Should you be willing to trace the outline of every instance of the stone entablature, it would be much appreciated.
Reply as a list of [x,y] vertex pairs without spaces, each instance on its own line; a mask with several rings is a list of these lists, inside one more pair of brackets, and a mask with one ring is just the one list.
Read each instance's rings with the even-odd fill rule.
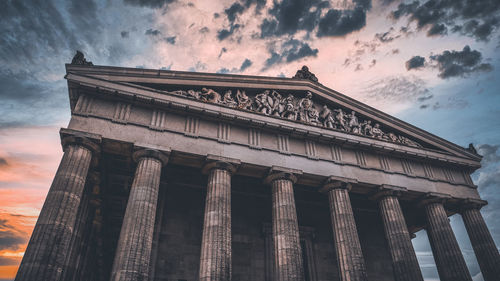
[[[156,108],[160,111],[167,111],[190,112],[204,118],[215,118],[246,126],[257,128],[265,128],[271,130],[277,130],[283,134],[294,135],[302,137],[348,144],[348,145],[395,155],[420,158],[424,161],[439,162],[460,166],[471,172],[479,167],[478,162],[467,158],[456,156],[451,153],[434,149],[410,147],[395,143],[391,143],[359,135],[349,134],[332,130],[327,130],[318,127],[267,116],[257,115],[229,108],[223,108],[214,104],[194,102],[190,99],[172,95],[158,94],[153,91],[127,85],[116,84],[87,77],[68,74],[68,79],[88,89],[91,96],[86,99],[92,100],[92,91],[97,90],[99,96],[105,99],[121,99],[129,102]],[[72,110],[81,108],[76,105],[81,89],[78,93],[70,88],[70,97],[72,101]],[[88,105],[88,101],[82,103],[88,111],[79,113],[85,115],[92,114],[92,110]],[[154,122],[162,122],[156,118]],[[152,128],[158,128],[153,124]]]
[[[334,162],[339,165],[356,167],[366,170],[372,170],[382,172],[386,174],[399,174],[414,178],[420,178],[437,182],[445,182],[455,185],[464,185],[474,187],[466,170],[458,166],[450,169],[449,160],[447,166],[441,165],[437,158],[431,159],[423,159],[416,154],[406,153],[402,150],[380,147],[370,144],[363,148],[359,148],[359,143],[348,139],[344,140],[337,138],[328,139],[320,135],[315,135],[310,132],[302,134],[292,127],[292,134],[281,128],[270,127],[268,123],[261,123],[257,120],[247,120],[246,126],[235,121],[230,115],[216,112],[211,116],[205,108],[204,115],[192,108],[194,114],[185,116],[185,110],[182,114],[179,109],[171,106],[160,109],[137,103],[133,106],[130,102],[102,98],[104,90],[100,88],[99,93],[101,97],[94,96],[90,91],[80,95],[73,111],[73,115],[84,117],[95,117],[119,124],[126,124],[144,127],[154,131],[176,133],[188,137],[201,138],[227,144],[235,144],[257,150],[274,151],[284,155],[293,155],[315,160]],[[277,131],[272,129],[282,129]]]

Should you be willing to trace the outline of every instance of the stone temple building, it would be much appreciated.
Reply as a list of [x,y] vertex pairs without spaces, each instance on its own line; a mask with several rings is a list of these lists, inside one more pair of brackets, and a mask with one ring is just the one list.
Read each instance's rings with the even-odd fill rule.
[[213,74],[101,66],[93,66],[79,51],[71,63],[66,65],[71,115],[69,126],[60,130],[64,153],[15,280],[68,280],[237,281],[298,280],[302,281],[423,280],[411,239],[421,228],[427,231],[440,278],[444,281],[472,280],[447,217],[458,213],[462,216],[483,275],[486,281],[500,280],[500,255],[479,210],[486,202],[481,199],[469,175],[480,167],[481,158],[472,147],[464,148],[422,130],[322,85],[305,66],[290,78]]

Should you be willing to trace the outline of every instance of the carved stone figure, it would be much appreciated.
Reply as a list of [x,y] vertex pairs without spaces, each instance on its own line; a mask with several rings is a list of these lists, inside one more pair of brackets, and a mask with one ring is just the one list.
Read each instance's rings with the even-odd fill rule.
[[362,133],[367,136],[373,137],[374,136],[373,131],[373,126],[371,124],[371,120],[366,120],[368,121],[364,121],[362,127]]
[[335,128],[335,122],[332,111],[329,109],[327,105],[323,105],[322,112],[321,110],[319,118],[322,123],[324,127],[332,129]]
[[190,98],[198,99],[198,101],[201,97],[201,92],[192,90],[188,90],[186,93],[186,96]]
[[318,82],[318,80],[316,76],[312,73],[309,71],[308,67],[304,65],[301,69],[302,70],[298,70],[293,78],[300,79],[306,79],[314,82]]
[[269,95],[269,90],[265,90],[265,91],[255,96],[256,111],[268,115],[272,113],[272,106],[273,100]]
[[386,135],[388,139],[392,142],[398,143],[399,141],[398,137],[393,133],[391,132]]
[[174,91],[168,91],[165,93],[176,95],[187,96],[187,92],[182,90],[176,90]]
[[357,134],[361,134],[361,131],[359,121],[356,115],[355,116],[355,111],[352,111],[350,115],[348,117],[349,120],[348,125],[350,132]]
[[297,112],[294,103],[294,99],[293,95],[289,94],[284,100],[285,107],[281,117],[291,120],[296,120],[297,118]]
[[233,99],[232,95],[232,91],[230,90],[228,90],[224,95],[222,103],[230,107],[235,107],[239,104]]
[[201,100],[205,101],[213,103],[221,103],[221,95],[217,92],[212,89],[202,88]]
[[272,91],[271,95],[272,99],[272,110],[271,115],[279,117],[283,113],[285,106],[284,101],[281,95],[276,91]]
[[299,120],[308,123],[310,122],[309,113],[311,110],[313,106],[312,97],[312,93],[308,91],[305,98],[300,99],[300,100],[298,104],[299,110]]
[[251,110],[252,102],[252,100],[246,95],[245,91],[243,91],[237,90],[236,97],[236,98],[238,102],[238,108],[247,110]]
[[94,64],[91,62],[86,60],[83,53],[82,52],[77,50],[76,53],[73,58],[71,64],[76,65],[87,65],[91,66]]
[[421,145],[417,143],[406,137],[400,135],[399,137],[398,135],[398,139],[400,143],[410,146],[417,147],[422,147]]
[[307,113],[308,121],[310,123],[314,125],[318,126],[322,123],[319,122],[319,113],[317,109],[313,106],[312,106]]
[[382,139],[384,135],[384,133],[380,128],[380,124],[378,123],[376,123],[373,128],[372,131],[373,137],[380,139]]
[[349,129],[346,124],[345,115],[345,114],[342,109],[336,109],[333,111],[337,114],[335,114],[335,119],[339,129],[346,131],[349,131]]

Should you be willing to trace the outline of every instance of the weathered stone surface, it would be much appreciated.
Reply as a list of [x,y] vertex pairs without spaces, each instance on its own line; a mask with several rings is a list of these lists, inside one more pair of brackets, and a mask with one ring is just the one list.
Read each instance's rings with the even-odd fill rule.
[[299,237],[299,232],[296,208],[293,189],[293,185],[297,178],[293,174],[279,170],[275,171],[272,170],[266,181],[270,182],[272,187],[272,201],[273,207],[272,220],[272,224],[274,251],[274,266],[275,280],[280,281],[286,280],[295,281],[299,281],[304,279],[302,252]]
[[111,274],[111,280],[116,281],[135,281],[148,279],[149,267],[157,203],[162,165],[166,160],[165,156],[160,157],[161,153],[156,151],[140,150],[134,155],[138,162],[133,184],[132,185],[121,230],[112,271]]
[[64,140],[65,150],[64,154],[40,214],[15,280],[19,281],[38,280],[62,280],[66,271],[75,266],[70,264],[70,254],[75,246],[74,230],[76,226],[77,216],[84,191],[87,175],[91,162],[93,152],[98,152],[98,147],[87,139],[70,137]]
[[450,224],[445,210],[441,201],[432,200],[424,203],[424,208],[427,220],[427,233],[429,238],[440,279],[443,281],[471,281],[472,279]]
[[350,183],[342,182],[335,180],[328,180],[324,188],[328,192],[331,220],[336,251],[340,278],[343,281],[363,281],[367,280],[365,264],[354,217],[349,196]]
[[467,231],[478,262],[483,276],[484,280],[489,281],[499,280],[500,276],[500,254],[495,244],[483,218],[479,210],[479,206],[475,207],[464,208],[461,213]]
[[423,279],[418,262],[411,240],[402,210],[395,192],[387,191],[381,191],[385,194],[380,194],[378,201],[380,212],[384,226],[385,235],[393,263],[394,276],[396,281],[423,281]]
[[216,161],[208,164],[209,173],[206,198],[202,240],[199,279],[201,281],[230,281],[232,272],[231,225],[231,173],[234,172],[234,166],[227,162]]

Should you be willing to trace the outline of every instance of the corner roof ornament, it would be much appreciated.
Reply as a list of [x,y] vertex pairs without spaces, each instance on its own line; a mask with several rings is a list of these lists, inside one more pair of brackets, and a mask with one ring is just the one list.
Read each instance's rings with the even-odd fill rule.
[[318,83],[318,79],[317,78],[314,74],[310,72],[308,67],[304,65],[301,69],[296,72],[295,76],[291,77],[294,79],[303,79],[310,80],[310,81]]
[[467,146],[466,150],[475,154],[478,154],[476,149],[473,144],[474,143],[470,143],[468,147]]
[[73,58],[71,64],[74,65],[86,65],[91,66],[94,64],[91,62],[86,60],[83,53],[81,51],[77,50],[76,53]]

